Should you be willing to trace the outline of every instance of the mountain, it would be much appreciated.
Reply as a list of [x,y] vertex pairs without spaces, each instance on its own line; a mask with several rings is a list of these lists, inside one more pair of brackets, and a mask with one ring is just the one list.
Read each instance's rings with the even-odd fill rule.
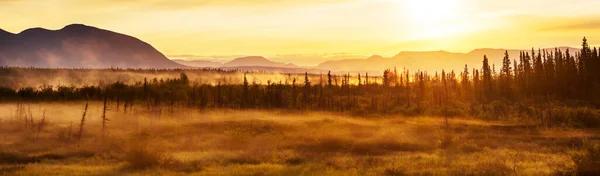
[[15,34],[0,30],[0,66],[8,66],[54,68],[108,68],[112,67],[125,68],[186,68],[187,66],[182,65],[170,60],[157,50],[147,43],[131,36],[80,24],[71,24],[59,30],[51,30],[40,28],[33,28],[22,31],[21,33]]
[[0,38],[6,38],[10,36],[15,35],[11,33],[4,30],[0,29]]
[[[249,71],[253,72],[255,71],[273,73],[280,73],[285,74],[289,73],[298,74],[304,73],[317,74],[322,74],[327,73],[327,70],[323,70],[310,68],[305,68],[297,67],[293,68],[275,67],[255,66],[239,66],[235,67],[220,67],[221,69],[230,70]],[[344,74],[340,72],[339,74]]]
[[274,68],[281,68],[285,69],[296,68],[301,68],[296,65],[292,64],[288,64],[277,62],[271,61],[261,56],[245,56],[247,57],[242,57],[234,59],[228,62],[222,64],[222,63],[212,61],[204,60],[192,60],[172,59],[176,62],[187,66],[198,67],[202,67],[223,68],[227,69],[238,68],[242,68],[242,67],[246,69],[251,68],[267,68],[270,70]]
[[210,61],[204,60],[188,60],[176,59],[171,60],[173,61],[183,65],[194,67],[214,67],[212,68],[221,67],[223,63]]
[[[517,50],[495,49],[477,49],[467,53],[456,53],[444,51],[403,51],[391,57],[387,58],[375,55],[365,59],[354,59],[332,60],[323,62],[314,68],[319,69],[337,71],[348,71],[381,72],[385,69],[397,67],[400,71],[405,68],[413,71],[417,70],[440,71],[443,69],[447,71],[453,70],[456,72],[461,72],[467,63],[469,69],[476,68],[481,68],[484,54],[488,57],[490,64],[494,64],[497,71],[501,68],[505,51],[508,51],[511,61],[519,60],[519,55],[521,51],[531,51],[529,50]],[[559,47],[563,52],[568,48],[573,55],[578,49],[575,48]],[[546,51],[554,51],[554,48],[547,48]],[[537,53],[537,48],[535,52]]]
[[299,67],[293,64],[288,64],[277,62],[270,61],[265,58],[261,56],[248,56],[246,57],[237,58],[229,62],[224,63],[222,67],[243,67],[252,66],[269,67],[290,68],[295,68]]

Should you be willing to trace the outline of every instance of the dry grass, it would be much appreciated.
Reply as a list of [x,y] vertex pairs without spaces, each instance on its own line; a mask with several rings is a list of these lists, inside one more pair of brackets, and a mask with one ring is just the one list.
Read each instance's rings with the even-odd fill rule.
[[[469,119],[451,119],[451,143],[440,147],[445,135],[443,118],[427,117],[410,118],[396,117],[365,118],[341,116],[324,113],[287,114],[275,111],[205,111],[182,109],[177,113],[156,115],[144,112],[142,108],[127,113],[108,111],[106,115],[112,120],[106,128],[107,134],[102,143],[102,102],[90,103],[86,121],[85,131],[77,149],[76,142],[65,137],[72,121],[78,121],[81,116],[81,104],[31,104],[35,118],[37,109],[47,109],[44,130],[41,130],[37,140],[25,131],[18,129],[17,122],[11,122],[10,117],[3,117],[0,128],[0,175],[107,175],[421,175],[548,175],[576,173],[578,168],[597,168],[596,151],[587,144],[597,143],[597,131],[592,129],[539,129],[523,124],[481,121]],[[0,105],[0,113],[14,110],[15,105]]]

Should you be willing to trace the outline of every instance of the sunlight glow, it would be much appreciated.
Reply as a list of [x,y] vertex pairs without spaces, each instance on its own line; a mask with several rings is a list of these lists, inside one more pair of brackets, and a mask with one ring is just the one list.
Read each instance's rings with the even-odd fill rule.
[[181,0],[119,0],[47,0],[43,1],[23,0],[0,0],[0,19],[17,19],[0,21],[0,29],[16,34],[28,28],[39,27],[54,30],[60,29],[69,24],[79,23],[133,36],[150,44],[166,55],[186,55],[227,57],[245,55],[277,56],[282,55],[320,55],[309,59],[289,59],[281,57],[281,61],[315,65],[320,64],[329,53],[349,53],[353,55],[394,55],[401,51],[445,50],[455,52],[468,52],[477,48],[520,48],[566,46],[580,46],[578,39],[584,35],[589,38],[600,38],[600,13],[597,9],[600,5],[600,1],[572,0],[567,3],[560,0],[376,0]]
[[417,35],[413,36],[418,39],[428,39],[448,36],[468,29],[460,25],[465,23],[466,19],[463,14],[465,9],[462,10],[463,0],[393,0],[399,7],[401,11],[400,15],[402,19],[408,21],[411,26],[412,31]]

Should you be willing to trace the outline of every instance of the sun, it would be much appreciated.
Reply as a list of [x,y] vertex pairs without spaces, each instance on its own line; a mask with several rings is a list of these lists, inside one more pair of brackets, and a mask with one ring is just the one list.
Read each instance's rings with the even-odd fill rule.
[[463,14],[464,10],[463,5],[463,0],[393,0],[400,11],[398,14],[402,20],[408,22],[410,28],[414,30],[417,34],[415,35],[424,38],[434,38],[447,36],[460,31],[463,30],[459,24],[464,22],[465,18]]
[[461,0],[400,0],[401,5],[404,6],[405,11],[407,12],[410,18],[419,23],[425,25],[433,25],[443,23],[447,21],[457,17],[460,3]]

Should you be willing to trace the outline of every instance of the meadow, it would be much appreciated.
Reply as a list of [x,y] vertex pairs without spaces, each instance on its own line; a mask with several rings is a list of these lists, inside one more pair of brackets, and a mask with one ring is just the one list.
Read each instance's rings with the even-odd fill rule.
[[[229,109],[207,110],[180,108],[176,111],[156,113],[139,107],[126,112],[116,110],[115,103],[108,102],[104,130],[102,124],[103,102],[90,102],[82,123],[86,102],[65,102],[61,103],[5,103],[0,106],[0,152],[0,175],[7,175],[582,175],[598,172],[599,150],[597,145],[600,133],[597,129],[565,128],[545,128],[532,124],[482,120],[466,117],[445,118],[422,116],[411,117],[390,115],[386,116],[351,116],[346,114],[314,111],[302,112],[289,112],[282,110],[241,110]],[[26,119],[18,118],[19,111],[24,111]]]

